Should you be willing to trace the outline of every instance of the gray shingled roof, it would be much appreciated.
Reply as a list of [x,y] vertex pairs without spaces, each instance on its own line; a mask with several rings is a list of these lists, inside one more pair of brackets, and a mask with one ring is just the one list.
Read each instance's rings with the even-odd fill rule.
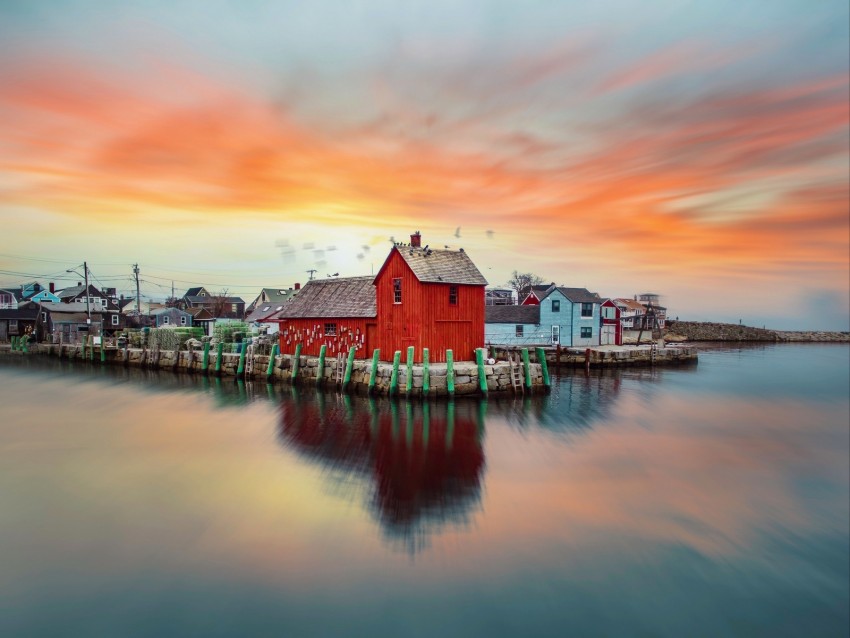
[[559,286],[556,288],[568,299],[574,303],[602,303],[604,300],[595,293],[592,293],[585,288],[571,288]]
[[362,277],[336,278],[310,281],[302,287],[298,294],[285,304],[281,311],[271,316],[269,320],[293,318],[337,318],[360,317],[376,317],[376,290],[373,284],[373,276]]
[[66,288],[56,292],[55,294],[61,299],[72,297],[76,296],[84,292],[86,288],[85,285],[79,285]]
[[486,280],[466,253],[462,251],[416,248],[408,246],[398,246],[397,250],[420,282],[480,285],[488,285]]
[[535,305],[522,306],[520,305],[511,305],[495,306],[485,306],[485,323],[533,324],[540,324],[540,305]]

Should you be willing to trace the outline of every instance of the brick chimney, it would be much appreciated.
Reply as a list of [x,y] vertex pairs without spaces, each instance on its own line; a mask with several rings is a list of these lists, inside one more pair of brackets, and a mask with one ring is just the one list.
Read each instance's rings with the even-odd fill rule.
[[49,282],[49,291],[51,294],[55,293],[55,283],[53,282]]
[[297,282],[294,285],[294,290],[296,290],[296,291],[300,290],[301,284]]
[[410,235],[410,243],[411,247],[417,248],[421,247],[421,235],[419,231],[414,232],[416,233]]

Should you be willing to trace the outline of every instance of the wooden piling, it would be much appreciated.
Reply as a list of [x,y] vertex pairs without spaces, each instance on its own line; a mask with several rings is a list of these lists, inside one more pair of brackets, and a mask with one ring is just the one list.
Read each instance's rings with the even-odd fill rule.
[[236,374],[237,378],[243,378],[245,373],[245,362],[247,353],[248,345],[244,340],[240,345],[240,354],[238,366]]
[[223,355],[223,343],[219,342],[217,345],[217,352],[216,356],[215,373],[217,377],[221,375]]
[[486,350],[483,348],[478,348],[476,351],[476,358],[478,370],[479,382],[479,390],[482,395],[486,396],[488,392],[487,382],[484,359]]
[[542,347],[538,347],[536,350],[537,359],[541,366],[543,382],[545,391],[548,392],[551,390],[551,382],[548,369],[548,365],[545,351]]
[[320,387],[323,385],[324,381],[325,363],[326,351],[327,347],[324,343],[320,348],[316,378],[316,385]]
[[453,356],[453,351],[449,348],[446,352],[446,356],[447,374],[446,378],[447,386],[447,392],[450,397],[454,395],[455,391],[454,377]]
[[266,375],[268,381],[273,377],[274,366],[279,348],[279,344],[275,343],[272,347],[267,368]]
[[348,389],[350,383],[353,367],[354,360],[356,351],[356,347],[352,346],[349,351],[349,352],[346,364],[345,373],[342,388],[344,392]]
[[380,349],[375,349],[373,353],[372,363],[368,385],[368,392],[371,396],[374,392],[376,381],[379,357],[380,355]]
[[300,363],[300,356],[302,348],[302,344],[298,343],[296,346],[295,353],[292,360],[291,381],[293,385],[297,383]]
[[390,396],[395,396],[398,392],[398,369],[401,355],[401,351],[395,351],[393,359],[393,365],[390,383],[390,387],[389,392]]
[[429,392],[430,388],[430,378],[429,355],[429,348],[423,348],[423,383],[422,390],[423,396],[427,396]]
[[408,346],[407,350],[406,373],[406,395],[410,397],[413,387],[413,368],[414,350],[414,346]]

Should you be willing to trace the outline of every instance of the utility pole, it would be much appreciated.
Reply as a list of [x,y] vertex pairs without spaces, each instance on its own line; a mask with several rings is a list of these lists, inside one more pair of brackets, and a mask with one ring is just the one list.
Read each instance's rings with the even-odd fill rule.
[[84,260],[84,273],[85,287],[86,303],[87,323],[90,327],[91,323],[90,302],[89,303],[90,297],[89,290],[87,262]]
[[140,303],[139,269],[137,262],[133,268],[133,272],[135,277],[136,289],[136,299],[137,305],[136,310],[136,314],[139,315],[141,314]]

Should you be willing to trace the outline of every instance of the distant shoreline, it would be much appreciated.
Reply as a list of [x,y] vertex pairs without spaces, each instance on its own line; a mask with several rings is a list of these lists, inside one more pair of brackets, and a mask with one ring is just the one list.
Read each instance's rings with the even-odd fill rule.
[[750,327],[745,325],[714,322],[702,322],[667,320],[664,339],[671,342],[709,342],[713,341],[730,342],[736,342],[747,341],[751,342],[798,343],[802,342],[821,343],[850,343],[850,332],[824,331],[784,331]]

